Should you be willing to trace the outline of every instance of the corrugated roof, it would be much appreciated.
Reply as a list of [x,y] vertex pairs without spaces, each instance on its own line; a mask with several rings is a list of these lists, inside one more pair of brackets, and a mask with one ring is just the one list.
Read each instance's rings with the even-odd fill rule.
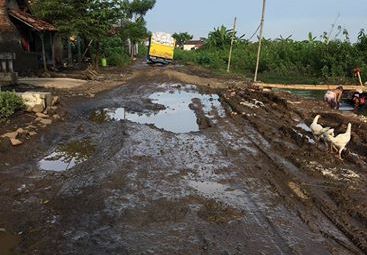
[[34,17],[28,13],[18,10],[10,10],[8,11],[9,15],[18,20],[31,27],[40,32],[44,32],[46,31],[53,32],[57,31],[56,27],[55,27],[47,22]]

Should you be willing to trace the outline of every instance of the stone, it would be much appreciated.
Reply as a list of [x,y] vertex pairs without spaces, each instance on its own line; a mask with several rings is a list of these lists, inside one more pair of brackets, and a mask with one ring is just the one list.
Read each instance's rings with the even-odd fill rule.
[[52,124],[52,120],[50,119],[45,119],[41,118],[39,121],[40,123],[47,126],[47,125],[51,125]]
[[37,112],[36,115],[37,117],[42,118],[47,118],[50,117],[46,114],[39,112]]
[[28,133],[30,136],[34,136],[37,135],[37,132],[33,131],[31,131]]
[[29,110],[28,108],[27,111],[32,112],[43,112],[45,108],[43,107],[45,106],[43,106],[39,104],[34,106]]
[[55,114],[51,117],[53,117],[53,119],[57,120],[61,119],[60,115],[59,114]]
[[52,99],[51,106],[55,106],[55,105],[59,104],[60,100],[59,96],[54,96]]
[[18,135],[18,132],[16,131],[14,132],[12,132],[6,133],[0,137],[6,137],[10,139],[16,139]]
[[47,106],[51,106],[52,100],[52,96],[50,92],[26,92],[24,93],[18,93],[18,95],[22,98],[24,103],[26,107],[26,111],[31,112],[43,112],[46,108]]
[[19,134],[29,133],[27,132],[29,131],[27,131],[22,128],[19,128],[15,131]]
[[10,139],[12,145],[14,146],[18,146],[22,144],[23,144],[23,142],[17,139],[11,138],[13,139]]

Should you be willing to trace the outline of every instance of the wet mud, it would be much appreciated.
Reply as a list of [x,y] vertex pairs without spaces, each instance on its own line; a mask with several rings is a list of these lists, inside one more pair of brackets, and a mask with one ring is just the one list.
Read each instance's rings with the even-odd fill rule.
[[[367,252],[366,234],[367,214],[366,183],[367,163],[365,147],[367,143],[367,124],[356,117],[327,109],[322,103],[304,100],[290,94],[263,92],[252,87],[214,90],[158,76],[135,77],[124,85],[90,99],[78,100],[68,99],[63,109],[68,113],[64,122],[57,123],[34,139],[14,150],[0,153],[0,228],[6,229],[5,234],[0,231],[0,254],[341,254],[363,254]],[[321,114],[320,123],[335,128],[336,133],[345,132],[347,123],[352,122],[352,139],[340,161],[321,144],[315,142],[308,128],[315,114]]]

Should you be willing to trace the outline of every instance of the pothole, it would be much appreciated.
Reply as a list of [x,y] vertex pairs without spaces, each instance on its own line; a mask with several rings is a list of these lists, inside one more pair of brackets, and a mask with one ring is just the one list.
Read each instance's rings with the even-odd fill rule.
[[57,172],[64,171],[68,170],[85,161],[92,156],[95,151],[95,146],[88,140],[83,140],[81,141],[74,141],[70,143],[64,145],[60,145],[50,154],[38,162],[38,165],[41,170],[48,171],[53,171]]
[[157,92],[150,95],[149,98],[154,104],[164,105],[165,109],[155,112],[135,112],[129,111],[122,107],[120,108],[105,108],[92,113],[90,119],[97,123],[102,123],[108,121],[114,121],[127,120],[141,124],[151,124],[161,129],[175,133],[183,133],[196,132],[200,129],[197,121],[197,117],[193,109],[190,109],[190,105],[195,101],[200,101],[205,117],[214,121],[216,117],[225,117],[225,112],[219,100],[219,96],[214,94],[201,94],[196,90],[195,86],[189,85],[188,86],[174,87],[164,92]]

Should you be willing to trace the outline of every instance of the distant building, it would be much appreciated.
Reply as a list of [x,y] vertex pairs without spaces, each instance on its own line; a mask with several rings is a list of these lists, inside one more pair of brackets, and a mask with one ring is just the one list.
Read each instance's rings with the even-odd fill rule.
[[14,64],[13,67],[15,72],[27,72],[39,69],[42,65],[43,61],[42,53],[44,50],[46,63],[50,64],[53,63],[54,57],[53,43],[55,34],[57,30],[54,26],[42,20],[38,19],[31,15],[29,6],[27,0],[0,0],[0,56],[4,53],[7,57],[10,53],[15,56]]
[[192,40],[185,42],[184,47],[183,45],[183,49],[187,51],[200,49],[200,48],[204,46],[204,40],[202,39],[198,40]]

